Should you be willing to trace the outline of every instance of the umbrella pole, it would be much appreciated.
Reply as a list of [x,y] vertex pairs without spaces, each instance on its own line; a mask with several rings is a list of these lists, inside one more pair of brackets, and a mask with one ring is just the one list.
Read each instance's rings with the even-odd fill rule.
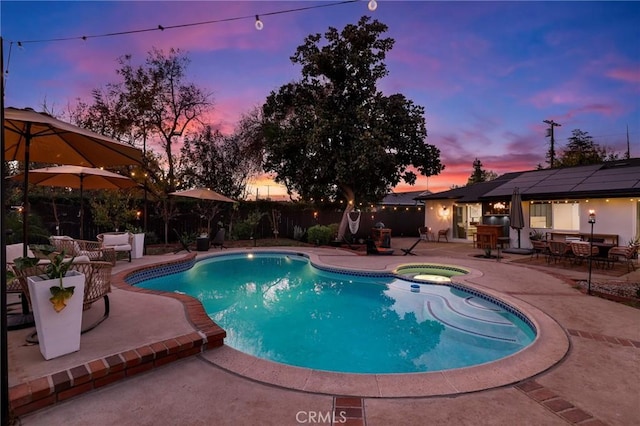
[[[0,327],[0,342],[1,347],[0,358],[1,381],[0,388],[0,409],[1,425],[9,424],[9,399],[8,392],[9,388],[8,383],[8,345],[7,340],[8,336],[7,301],[6,274],[3,273],[0,284],[0,306],[1,310]],[[5,147],[4,114],[4,52],[3,52],[4,40],[0,35],[0,71],[3,75],[0,75],[0,118],[3,124],[2,132],[0,135],[0,145],[3,155],[0,174],[0,193],[2,201],[2,208],[0,212],[1,252],[0,256],[1,262],[6,263],[6,236],[5,229],[6,225],[5,214],[5,204],[6,194],[4,154]]]
[[83,234],[84,222],[83,201],[83,180],[84,176],[82,173],[80,176],[80,230],[80,239],[82,240],[84,239]]
[[23,257],[27,257],[28,241],[28,216],[29,212],[28,189],[28,185],[29,181],[28,177],[28,173],[30,157],[31,128],[31,122],[26,123],[25,146],[25,170],[24,175],[23,198]]

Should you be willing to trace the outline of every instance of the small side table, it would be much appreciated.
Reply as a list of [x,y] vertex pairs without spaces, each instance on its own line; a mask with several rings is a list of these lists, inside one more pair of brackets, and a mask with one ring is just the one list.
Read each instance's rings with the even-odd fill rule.
[[199,251],[209,251],[210,241],[209,237],[198,237],[196,240],[196,250]]

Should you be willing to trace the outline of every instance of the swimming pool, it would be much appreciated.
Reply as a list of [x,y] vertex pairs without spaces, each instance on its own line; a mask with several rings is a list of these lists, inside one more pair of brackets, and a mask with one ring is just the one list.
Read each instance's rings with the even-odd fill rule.
[[419,284],[419,292],[411,291],[415,281],[402,279],[395,273],[344,272],[314,267],[304,255],[273,253],[254,254],[251,258],[246,253],[217,256],[199,261],[186,271],[139,282],[136,286],[158,290],[186,293],[200,300],[213,320],[227,331],[226,344],[245,353],[285,364],[321,370],[357,373],[401,373],[438,371],[480,364],[502,358],[521,350],[533,341],[535,333],[525,317],[502,303],[477,292],[466,292],[459,286]]

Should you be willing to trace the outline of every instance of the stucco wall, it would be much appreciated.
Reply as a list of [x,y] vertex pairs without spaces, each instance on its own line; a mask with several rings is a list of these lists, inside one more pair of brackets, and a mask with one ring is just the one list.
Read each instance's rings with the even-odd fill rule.
[[[594,234],[618,234],[619,244],[624,245],[638,233],[637,215],[638,199],[631,200],[627,198],[613,198],[608,200],[600,199],[579,200],[579,231],[573,232],[590,233],[591,227],[588,222],[589,210],[595,210],[596,218],[594,229]],[[425,226],[431,227],[436,236],[438,229],[452,228],[452,220],[453,200],[426,200],[425,207]],[[528,237],[531,230],[529,226],[529,202],[523,202],[523,212],[526,226],[520,231],[522,248],[529,248],[531,245]],[[517,247],[517,230],[510,229],[511,247]],[[541,229],[535,228],[544,232],[557,231],[567,231],[563,229]],[[443,215],[443,207],[446,207],[447,215]],[[453,239],[449,230],[449,240]]]

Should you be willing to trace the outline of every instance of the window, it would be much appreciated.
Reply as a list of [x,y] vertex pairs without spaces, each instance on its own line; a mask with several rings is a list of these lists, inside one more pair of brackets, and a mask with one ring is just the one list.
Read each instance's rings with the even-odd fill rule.
[[579,231],[580,227],[579,214],[579,203],[576,201],[564,201],[560,202],[534,202],[530,204],[530,228],[554,229],[572,231]]
[[530,228],[552,228],[552,204],[548,203],[531,203],[530,206]]

